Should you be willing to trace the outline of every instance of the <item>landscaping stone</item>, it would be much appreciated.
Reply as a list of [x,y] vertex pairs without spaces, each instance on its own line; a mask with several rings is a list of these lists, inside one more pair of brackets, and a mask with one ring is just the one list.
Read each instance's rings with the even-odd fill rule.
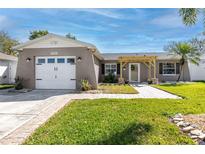
[[195,124],[190,125],[194,128],[198,128],[199,127]]
[[202,140],[205,139],[205,134],[203,132],[201,135],[200,133],[200,136],[197,137]]
[[180,113],[177,114],[173,117],[178,118],[183,118],[183,115]]
[[179,118],[175,117],[174,116],[173,121],[183,121],[183,118]]
[[200,141],[199,144],[200,145],[205,145],[205,142],[204,141]]
[[193,139],[197,139],[199,137],[195,135],[191,135],[189,136]]
[[184,123],[185,122],[181,121],[176,124],[178,127],[181,127]]
[[190,126],[188,126],[181,129],[183,130],[181,131],[186,132],[191,132],[189,131],[194,130],[194,127]]
[[203,131],[196,129],[189,132],[193,135],[199,136],[203,133],[201,132]]
[[188,122],[181,121],[176,124],[178,127],[186,127],[190,125],[190,123]]
[[197,144],[201,145],[205,145],[205,135],[203,128],[200,127],[194,123],[190,122],[191,121],[187,122],[184,120],[186,120],[186,116],[183,116],[183,115],[179,113],[180,114],[176,114],[173,118],[172,116],[172,122],[176,123],[177,126],[182,128],[180,129],[185,133],[190,136],[190,138],[194,140]]

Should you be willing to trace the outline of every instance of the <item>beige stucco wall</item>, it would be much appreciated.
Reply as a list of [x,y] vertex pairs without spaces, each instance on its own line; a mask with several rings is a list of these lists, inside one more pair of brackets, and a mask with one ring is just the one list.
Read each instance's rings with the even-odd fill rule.
[[[94,60],[92,56],[92,54],[87,48],[83,47],[72,47],[68,48],[50,48],[28,49],[24,49],[19,55],[19,59],[17,69],[17,76],[21,77],[24,79],[23,83],[24,87],[29,88],[35,89],[35,57],[38,56],[53,56],[55,55],[51,55],[52,51],[59,54],[55,56],[74,56],[83,58],[80,62],[76,61],[76,85],[77,89],[80,89],[80,83],[81,79],[88,79],[91,85],[95,88],[97,87],[94,65]],[[31,62],[26,62],[27,57],[31,58]]]
[[[156,72],[157,78],[158,78],[160,82],[169,81],[176,81],[179,75],[165,75],[159,74],[159,63],[168,62],[180,62],[177,60],[157,60],[156,67]],[[147,82],[148,78],[148,69],[146,65],[142,63],[140,63],[140,82]],[[182,81],[190,81],[190,75],[187,61],[184,66],[184,69],[180,79]],[[123,75],[124,80],[129,80],[129,64],[126,64],[125,67],[127,69],[123,70],[122,76]],[[118,63],[118,61],[114,60],[111,60],[107,61],[103,61],[100,63]],[[102,72],[100,67],[100,82],[102,82],[104,77],[101,72]],[[153,68],[152,70],[152,77],[153,75]],[[119,77],[119,76],[120,75],[116,76]]]
[[[159,63],[174,62],[176,63],[177,61],[179,64],[179,60],[158,60],[157,63],[157,77],[160,82],[171,81],[175,81],[177,80],[179,75],[178,74],[176,75],[165,75],[159,74]],[[185,62],[183,71],[181,75],[180,81],[190,81],[190,74],[188,66],[188,64],[189,63]]]

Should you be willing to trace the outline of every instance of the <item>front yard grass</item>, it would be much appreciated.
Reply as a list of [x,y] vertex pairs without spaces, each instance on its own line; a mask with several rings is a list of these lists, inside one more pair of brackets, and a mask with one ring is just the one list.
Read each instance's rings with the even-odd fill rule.
[[0,84],[0,90],[3,89],[14,88],[14,85],[8,84]]
[[112,94],[136,94],[138,93],[137,90],[136,90],[131,86],[127,84],[123,85],[122,83],[122,85],[116,84],[102,84],[98,86],[98,90],[102,90],[103,93]]
[[188,114],[196,114],[205,112],[205,83],[196,83],[192,84],[164,85],[157,87],[167,91],[181,95],[187,98],[179,100],[169,99],[107,99],[85,100],[77,100],[68,105],[55,115],[47,122],[35,131],[35,133],[26,140],[24,144],[98,144],[194,144],[194,142],[186,135],[179,131],[178,127],[169,122],[169,117],[177,113]]

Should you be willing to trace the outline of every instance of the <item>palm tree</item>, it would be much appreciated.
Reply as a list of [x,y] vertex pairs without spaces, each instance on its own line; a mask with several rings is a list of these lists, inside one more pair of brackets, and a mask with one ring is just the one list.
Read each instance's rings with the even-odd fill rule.
[[[182,18],[184,24],[188,26],[190,26],[196,24],[196,23],[198,19],[199,13],[200,13],[202,12],[205,17],[205,13],[204,9],[192,8],[181,8],[180,10],[179,8],[179,13]],[[205,21],[205,18],[204,19]]]
[[185,42],[172,42],[163,48],[165,49],[163,50],[170,52],[168,53],[175,55],[173,56],[178,56],[180,59],[180,63],[179,61],[180,67],[180,71],[179,76],[177,80],[177,83],[180,79],[181,75],[183,71],[184,65],[186,61],[189,61],[197,65],[199,64],[201,53],[198,49],[199,48],[194,47],[191,43]]

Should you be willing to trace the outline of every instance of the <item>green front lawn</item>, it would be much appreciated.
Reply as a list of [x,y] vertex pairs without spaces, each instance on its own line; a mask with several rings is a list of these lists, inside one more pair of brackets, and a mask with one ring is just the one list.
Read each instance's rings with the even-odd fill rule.
[[3,85],[0,85],[0,90],[3,89],[13,88],[14,86],[15,85],[7,84],[9,85],[5,84],[1,84]]
[[185,96],[186,98],[181,100],[167,99],[134,99],[130,100],[122,99],[108,99],[86,100],[77,100],[64,108],[42,126],[36,130],[34,134],[28,138],[24,144],[194,144],[194,142],[187,136],[180,132],[177,126],[169,122],[169,117],[177,113],[188,114],[205,113],[205,83],[196,83],[194,84],[186,84],[157,86],[158,87],[176,94]]
[[135,94],[139,93],[131,86],[126,84],[125,85],[113,84],[102,84],[98,86],[98,90],[102,90],[104,92],[102,93],[115,94]]

